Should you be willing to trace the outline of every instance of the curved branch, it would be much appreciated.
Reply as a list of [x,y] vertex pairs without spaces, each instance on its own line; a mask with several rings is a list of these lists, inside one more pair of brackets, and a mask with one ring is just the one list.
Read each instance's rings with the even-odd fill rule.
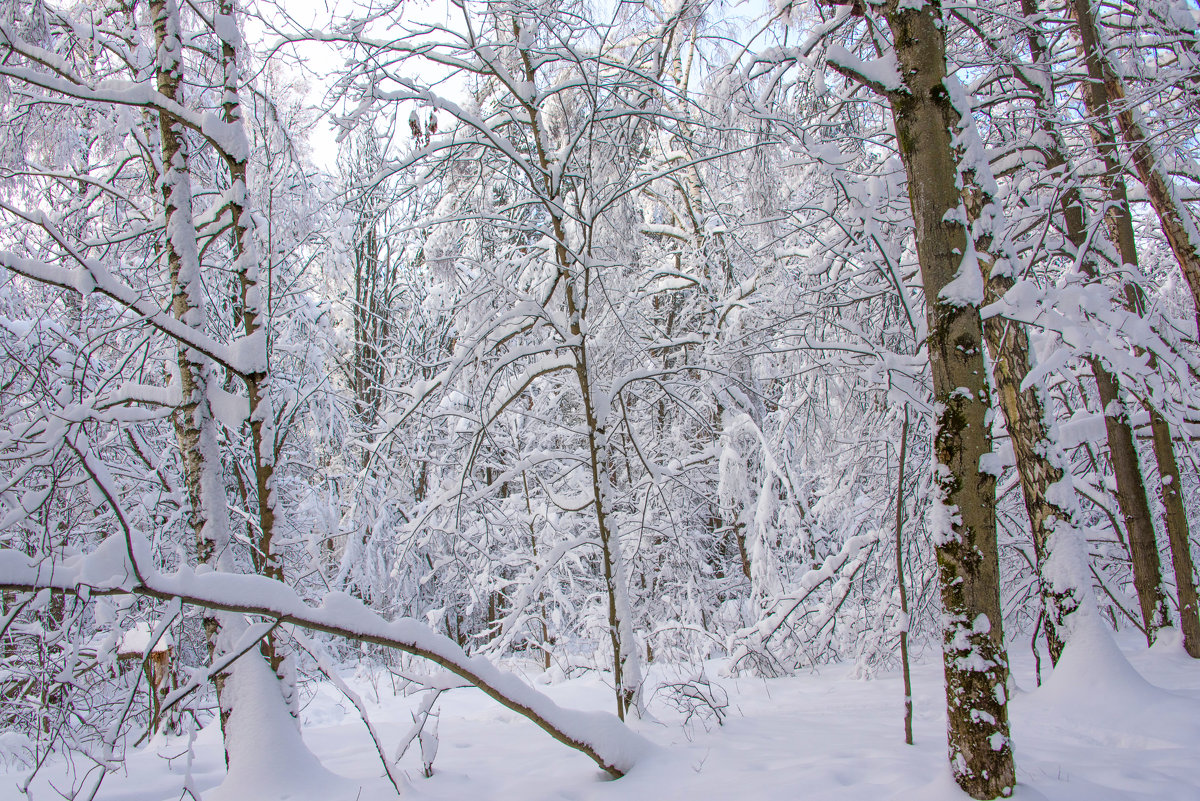
[[330,593],[321,607],[310,607],[287,585],[266,577],[212,572],[198,575],[187,568],[170,575],[147,573],[145,582],[133,583],[124,574],[103,582],[85,582],[80,578],[86,565],[93,576],[99,571],[84,558],[56,564],[31,562],[26,554],[10,549],[0,549],[0,589],[28,590],[49,588],[94,595],[136,595],[167,601],[177,600],[196,607],[259,616],[313,630],[387,647],[427,659],[467,681],[504,706],[525,717],[558,741],[585,754],[614,778],[620,778],[644,755],[653,750],[653,745],[609,714],[565,709],[512,674],[502,671],[485,659],[468,656],[456,643],[413,618],[387,622],[357,599],[342,593]]

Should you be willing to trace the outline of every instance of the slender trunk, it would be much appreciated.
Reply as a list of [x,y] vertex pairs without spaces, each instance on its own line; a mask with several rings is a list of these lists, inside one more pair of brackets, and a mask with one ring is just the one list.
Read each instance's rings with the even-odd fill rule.
[[[250,151],[239,95],[238,29],[235,0],[220,0],[218,8],[221,35],[221,60],[224,81],[222,102],[224,121],[236,131],[235,148],[221,152],[230,174],[229,204],[233,220],[234,272],[238,280],[243,342],[257,354],[255,368],[241,377],[247,390],[255,490],[259,526],[258,539],[251,553],[254,567],[257,573],[280,581],[284,579],[282,559],[273,547],[276,532],[274,415],[270,398],[266,329],[263,324],[267,310],[261,278],[255,226],[249,203],[248,166]],[[277,638],[273,635],[264,640],[263,653],[278,674],[284,657],[279,651]]]
[[[1088,0],[1076,0],[1075,10],[1092,86],[1090,96],[1095,106],[1093,113],[1113,112],[1118,126],[1132,154],[1135,168],[1193,296],[1199,319],[1200,313],[1200,239],[1193,219],[1159,169],[1151,146],[1125,99],[1124,87],[1100,46],[1099,36]],[[1150,414],[1155,454],[1159,469],[1161,497],[1165,512],[1164,521],[1172,551],[1185,649],[1194,657],[1200,658],[1200,619],[1198,615],[1190,545],[1189,526],[1178,484],[1178,468],[1168,422],[1150,403],[1142,403]],[[1114,220],[1123,260],[1131,264],[1125,249],[1136,259],[1136,248],[1129,212],[1126,206],[1116,212],[1124,217]],[[1144,313],[1145,302],[1139,287],[1130,286],[1130,304],[1140,315]],[[1093,127],[1093,131],[1111,137],[1111,128]]]
[[[632,629],[628,585],[619,533],[612,524],[610,469],[607,436],[604,423],[596,415],[588,373],[586,344],[576,347],[578,358],[576,373],[581,392],[587,426],[588,447],[597,530],[602,557],[603,578],[607,595],[609,632],[613,655],[614,684],[618,717],[623,721],[629,712],[637,716],[640,706],[638,696],[641,680],[641,665]],[[577,327],[578,315],[570,314],[572,321],[572,335],[582,336]],[[569,298],[568,307],[575,305]]]
[[900,632],[900,648],[905,707],[904,727],[906,744],[912,745],[914,741],[912,728],[913,708],[908,643],[909,613],[907,593],[904,577],[903,542],[904,494],[904,483],[909,424],[909,411],[906,404],[904,414],[902,427],[896,502],[895,549],[897,577],[903,626]]
[[1179,473],[1169,426],[1164,418],[1153,406],[1146,404],[1151,420],[1151,427],[1160,478],[1161,498],[1165,513],[1177,589],[1184,648],[1191,657],[1200,659],[1200,620],[1196,587],[1193,578],[1194,567],[1190,549],[1190,531],[1180,486]]
[[747,549],[746,540],[746,524],[739,515],[739,519],[733,524],[732,529],[733,534],[738,550],[742,572],[748,583],[752,585],[753,580],[752,573],[752,568]]
[[[1116,483],[1116,498],[1128,536],[1124,539],[1119,529],[1115,534],[1130,543],[1131,560],[1135,561],[1135,584],[1143,614],[1143,629],[1149,631],[1152,627],[1144,622],[1155,618],[1155,609],[1165,612],[1165,607],[1156,601],[1154,589],[1156,572],[1148,569],[1145,559],[1135,560],[1133,542],[1137,542],[1136,552],[1145,556],[1145,543],[1154,541],[1153,524],[1131,426],[1126,415],[1122,413],[1120,386],[1116,377],[1094,356],[1088,362],[1096,382],[1097,393],[1104,416],[1106,435]],[[1040,130],[1046,140],[1046,173],[1052,175],[1065,175],[1070,172],[1065,147],[1053,119],[1054,81],[1050,71],[1046,45],[1038,32],[1038,0],[1022,0],[1022,11],[1030,25],[1029,46],[1035,63],[1040,65],[1045,78],[1044,92],[1035,86],[1034,95]],[[1067,184],[1060,193],[1060,204],[1067,239],[1078,256],[1081,271],[1091,280],[1099,280],[1100,271],[1089,243],[1090,224],[1086,205],[1077,185]],[[1139,570],[1143,580],[1137,585]],[[1158,560],[1155,546],[1154,561]]]
[[[1139,275],[1137,251],[1131,214],[1116,141],[1110,121],[1111,113],[1098,46],[1097,35],[1088,0],[1072,0],[1074,13],[1078,26],[1081,50],[1087,67],[1088,81],[1084,96],[1089,115],[1091,135],[1104,167],[1102,181],[1108,194],[1105,222],[1109,237],[1121,258],[1123,271],[1135,277]],[[1132,496],[1121,503],[1128,530],[1135,585],[1148,643],[1153,644],[1159,630],[1169,624],[1169,614],[1161,584],[1161,568],[1152,517],[1149,510],[1136,451],[1131,438],[1128,448],[1113,454],[1114,468],[1129,475],[1125,488],[1118,480],[1118,495]],[[1126,286],[1126,303],[1131,311],[1138,312],[1140,288],[1129,282]],[[1105,422],[1126,416],[1119,403],[1105,402]],[[1121,435],[1130,433],[1127,422]]]
[[[543,670],[549,670],[552,663],[551,645],[548,628],[548,611],[546,605],[544,589],[538,591],[538,605],[541,631],[540,646],[543,653]],[[528,520],[528,527],[533,558],[536,566],[538,554],[537,538],[528,483],[525,471],[521,474]]]
[[945,609],[943,650],[948,710],[949,757],[957,784],[973,797],[985,799],[1011,795],[1015,780],[1006,701],[1008,666],[1003,644],[995,518],[995,477],[979,471],[980,458],[992,450],[988,418],[990,401],[979,305],[984,297],[943,297],[943,292],[967,267],[962,256],[968,252],[967,232],[954,213],[961,207],[957,160],[951,136],[961,122],[947,91],[944,22],[940,3],[909,4],[892,0],[883,7],[892,35],[903,88],[889,92],[899,151],[905,168],[915,228],[917,252],[926,296],[929,350],[937,415],[935,441],[935,488],[941,515],[934,532],[942,600]]
[[1096,379],[1117,486],[1117,500],[1126,529],[1133,570],[1135,588],[1141,614],[1141,625],[1146,635],[1148,643],[1152,643],[1159,629],[1166,625],[1166,603],[1160,586],[1158,553],[1151,514],[1130,423],[1121,405],[1119,389],[1115,376],[1100,366],[1098,360],[1093,358],[1091,362]]
[[[597,412],[589,368],[587,338],[584,332],[588,276],[586,265],[577,280],[571,269],[581,267],[568,252],[566,228],[556,195],[558,190],[552,183],[551,157],[545,150],[546,137],[542,125],[540,108],[521,98],[531,130],[537,159],[545,177],[543,189],[553,238],[559,283],[563,288],[570,333],[573,340],[574,370],[584,412],[598,542],[601,550],[603,579],[608,603],[608,626],[613,655],[614,684],[617,716],[623,721],[627,713],[639,714],[640,708],[641,663],[633,632],[629,596],[619,532],[614,526],[611,511],[610,449],[605,421]],[[524,46],[519,23],[514,16],[510,23],[519,58],[519,68],[529,86],[536,86],[538,78],[534,55]],[[585,288],[582,294],[577,291],[576,280]]]
[[[182,402],[173,417],[176,436],[182,457],[184,484],[189,501],[188,524],[195,538],[198,564],[218,568],[229,540],[225,493],[219,467],[208,462],[217,451],[216,427],[206,390],[212,367],[200,353],[181,346],[177,353]],[[171,313],[179,320],[202,331],[205,319],[197,243],[192,217],[192,190],[189,171],[189,152],[183,124],[167,112],[159,112],[159,131],[162,155],[160,182],[165,224],[166,267],[172,291]],[[149,7],[157,52],[156,82],[159,93],[182,104],[183,53],[177,0],[151,0]],[[219,615],[208,610],[202,620],[210,659],[216,651],[221,624]],[[226,675],[222,673],[212,678],[219,700],[222,696]],[[227,722],[226,706],[221,703],[221,727]]]
[[[1043,404],[1036,388],[1023,386],[1031,368],[1028,334],[1023,325],[994,315],[985,321],[984,328],[988,349],[992,357],[992,374],[1016,459],[1016,465],[1031,529],[1042,600],[1047,613],[1044,623],[1052,662],[1057,663],[1064,645],[1063,633],[1069,615],[1078,608],[1081,593],[1078,588],[1048,579],[1046,567],[1058,537],[1073,537],[1070,512],[1052,499],[1052,487],[1064,479],[1063,469],[1050,459],[1055,449],[1049,438]],[[984,233],[975,243],[985,284],[985,301],[990,304],[1002,299],[1015,283],[1013,277],[997,267],[995,257],[991,254],[992,234]],[[994,201],[974,183],[968,183],[963,194],[968,217],[974,224]]]

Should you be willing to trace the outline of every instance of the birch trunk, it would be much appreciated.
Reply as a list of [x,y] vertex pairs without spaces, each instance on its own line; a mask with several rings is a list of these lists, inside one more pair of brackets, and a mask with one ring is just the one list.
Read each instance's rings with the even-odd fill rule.
[[[233,222],[234,258],[233,269],[238,280],[243,342],[255,352],[254,368],[241,376],[247,390],[253,466],[259,528],[257,541],[251,551],[252,563],[257,573],[280,581],[284,579],[282,559],[273,548],[276,530],[274,413],[270,397],[266,328],[263,323],[267,312],[254,223],[249,201],[248,171],[250,148],[240,101],[240,74],[237,50],[240,46],[235,0],[219,0],[217,29],[221,34],[221,62],[223,70],[223,120],[236,131],[235,147],[221,152],[230,175],[229,205]],[[273,635],[264,640],[263,653],[275,671],[280,672],[283,659]]]
[[[1028,333],[1023,325],[994,315],[984,322],[985,337],[992,360],[992,374],[1016,459],[1016,465],[1031,529],[1043,605],[1047,613],[1045,623],[1051,661],[1056,664],[1064,646],[1063,630],[1068,627],[1068,616],[1080,606],[1080,588],[1064,585],[1064,581],[1048,579],[1046,567],[1054,547],[1063,537],[1074,537],[1070,512],[1052,498],[1052,487],[1064,479],[1063,469],[1049,458],[1056,450],[1049,438],[1043,404],[1035,387],[1022,387],[1031,369]],[[992,246],[991,235],[987,234],[975,243],[985,284],[985,301],[990,304],[1002,299],[1015,283],[1013,277],[996,269],[996,260],[989,252]],[[992,199],[972,184],[964,189],[964,199],[969,219],[973,222],[979,219]]]
[[[212,369],[210,362],[195,350],[180,345],[176,353],[182,400],[172,419],[182,459],[184,485],[189,502],[188,523],[196,543],[197,563],[219,570],[229,543],[228,514],[219,458],[216,426],[207,391]],[[198,247],[193,220],[193,196],[189,170],[189,151],[183,123],[165,111],[158,114],[162,162],[159,178],[165,222],[165,263],[172,291],[171,312],[178,320],[201,331],[205,322]],[[156,48],[156,84],[159,92],[182,105],[184,100],[182,88],[183,56],[178,0],[151,0],[149,7]],[[214,610],[205,610],[202,623],[210,659],[217,653],[221,636],[221,616]],[[224,691],[226,673],[218,673],[212,678],[220,710],[220,721],[223,731],[229,717]]]

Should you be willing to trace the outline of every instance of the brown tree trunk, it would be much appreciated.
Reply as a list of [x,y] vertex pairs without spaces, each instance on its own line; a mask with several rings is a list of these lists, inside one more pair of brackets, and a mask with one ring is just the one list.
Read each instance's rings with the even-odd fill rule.
[[[589,366],[587,337],[584,331],[584,321],[587,311],[588,268],[577,263],[568,251],[566,227],[561,210],[554,205],[546,204],[555,243],[554,253],[571,336],[577,344],[570,346],[575,358],[573,367],[584,413],[597,534],[602,558],[602,576],[607,597],[609,632],[612,651],[616,712],[622,721],[628,713],[638,714],[641,677],[640,655],[635,645],[620,533],[615,527],[611,507],[611,462],[606,421],[597,414]],[[551,182],[551,158],[545,149],[546,138],[540,108],[522,99],[532,133],[535,153],[544,175],[546,197],[554,197],[558,190]],[[514,16],[511,23],[513,38],[517,45],[519,69],[529,86],[535,86],[538,80],[535,56],[523,44],[519,26]]]
[[[1118,474],[1118,495],[1128,531],[1135,586],[1148,643],[1153,644],[1158,631],[1169,623],[1169,614],[1161,585],[1161,568],[1152,517],[1147,502],[1141,471],[1128,422],[1119,402],[1117,387],[1107,388],[1112,400],[1105,400],[1105,391],[1102,387],[1101,400],[1111,443],[1117,418],[1122,418],[1117,437],[1129,437],[1129,443],[1112,452],[1114,469]],[[1108,203],[1104,223],[1123,263],[1134,275],[1138,274],[1138,259],[1131,214],[1116,141],[1110,121],[1110,108],[1089,0],[1073,0],[1073,9],[1078,25],[1082,53],[1087,67],[1089,83],[1083,94],[1091,120],[1090,126],[1093,142],[1105,166],[1102,180],[1108,194]],[[1137,312],[1139,288],[1132,284],[1126,284],[1126,302],[1131,311]]]
[[[1137,541],[1137,553],[1145,555],[1145,542],[1153,542],[1153,525],[1132,430],[1126,415],[1121,412],[1120,386],[1116,377],[1096,358],[1091,357],[1089,363],[1096,381],[1098,398],[1104,415],[1107,439],[1117,487],[1116,498],[1129,538],[1124,537],[1119,530],[1115,532],[1122,541]],[[1047,88],[1033,87],[1041,132],[1046,135],[1046,170],[1048,174],[1065,174],[1069,165],[1059,133],[1053,122],[1052,108],[1054,100],[1053,83],[1046,56],[1046,47],[1036,27],[1039,10],[1036,0],[1022,0],[1022,9],[1031,29],[1028,40],[1034,62],[1039,65],[1047,79]],[[1090,226],[1085,203],[1077,186],[1068,184],[1059,195],[1067,239],[1080,257],[1081,270],[1090,280],[1099,280],[1100,272],[1088,241]],[[1143,589],[1149,588],[1148,595],[1136,586],[1137,567],[1135,567],[1135,584],[1143,614],[1142,627],[1150,629],[1146,622],[1165,612],[1160,590],[1156,601],[1154,590],[1156,571],[1148,570],[1144,557],[1139,563]],[[1104,139],[1103,130],[1093,130],[1094,139]],[[1110,131],[1107,140],[1110,146],[1113,142]],[[1135,547],[1130,545],[1131,561]]]
[[1151,426],[1161,485],[1161,498],[1165,512],[1177,589],[1184,648],[1191,657],[1200,659],[1200,620],[1197,592],[1193,576],[1194,567],[1190,549],[1190,530],[1180,488],[1179,473],[1169,426],[1160,413],[1150,405],[1146,404],[1151,420]]
[[[1188,285],[1200,320],[1200,241],[1195,222],[1159,169],[1152,147],[1125,100],[1124,86],[1100,47],[1099,36],[1088,0],[1079,0],[1074,6],[1091,81],[1095,112],[1112,111],[1123,138],[1131,151],[1135,168]],[[1200,658],[1200,618],[1198,614],[1191,553],[1189,524],[1179,489],[1179,475],[1169,423],[1149,402],[1142,404],[1150,414],[1154,448],[1161,481],[1160,490],[1177,585],[1180,615],[1185,648],[1194,658]],[[1136,259],[1131,221],[1120,221],[1119,235],[1125,257],[1125,241]],[[1130,303],[1140,315],[1145,306],[1139,288],[1134,287]],[[1098,129],[1111,137],[1111,128]],[[1103,86],[1096,85],[1097,76],[1102,77]]]
[[953,213],[961,204],[952,134],[961,122],[943,82],[946,77],[944,21],[939,3],[910,4],[890,0],[883,9],[892,33],[903,88],[889,92],[900,155],[905,166],[928,316],[928,341],[937,414],[935,441],[935,485],[944,517],[934,532],[942,599],[945,610],[943,653],[948,709],[949,760],[957,783],[974,798],[987,799],[1011,795],[1016,782],[1006,703],[1008,667],[1003,641],[995,519],[995,477],[979,471],[980,458],[992,449],[987,416],[990,398],[979,306],[984,298],[944,298],[941,293],[957,276],[968,248],[967,232]]
[[913,714],[913,705],[908,647],[908,631],[909,611],[906,586],[904,576],[903,541],[904,503],[904,484],[909,424],[909,414],[907,404],[904,409],[899,460],[896,503],[895,548],[897,579],[900,598],[901,613],[904,619],[904,626],[900,632],[900,648],[905,707],[904,726],[906,744],[912,745],[914,741],[912,728]]

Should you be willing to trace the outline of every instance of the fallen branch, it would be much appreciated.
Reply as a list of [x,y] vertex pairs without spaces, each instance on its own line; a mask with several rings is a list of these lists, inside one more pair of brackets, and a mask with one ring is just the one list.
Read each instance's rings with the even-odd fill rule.
[[456,643],[412,618],[388,622],[355,598],[343,593],[330,593],[321,607],[310,607],[283,583],[261,576],[211,572],[198,575],[187,567],[167,576],[142,568],[143,581],[135,580],[131,566],[111,559],[112,548],[104,559],[76,558],[61,562],[32,563],[26,554],[10,549],[0,550],[0,589],[29,590],[50,588],[83,595],[135,595],[210,609],[252,615],[402,651],[427,659],[464,679],[507,708],[522,715],[563,744],[585,754],[614,778],[622,777],[653,746],[610,714],[565,709],[515,676],[478,657],[469,657]]

